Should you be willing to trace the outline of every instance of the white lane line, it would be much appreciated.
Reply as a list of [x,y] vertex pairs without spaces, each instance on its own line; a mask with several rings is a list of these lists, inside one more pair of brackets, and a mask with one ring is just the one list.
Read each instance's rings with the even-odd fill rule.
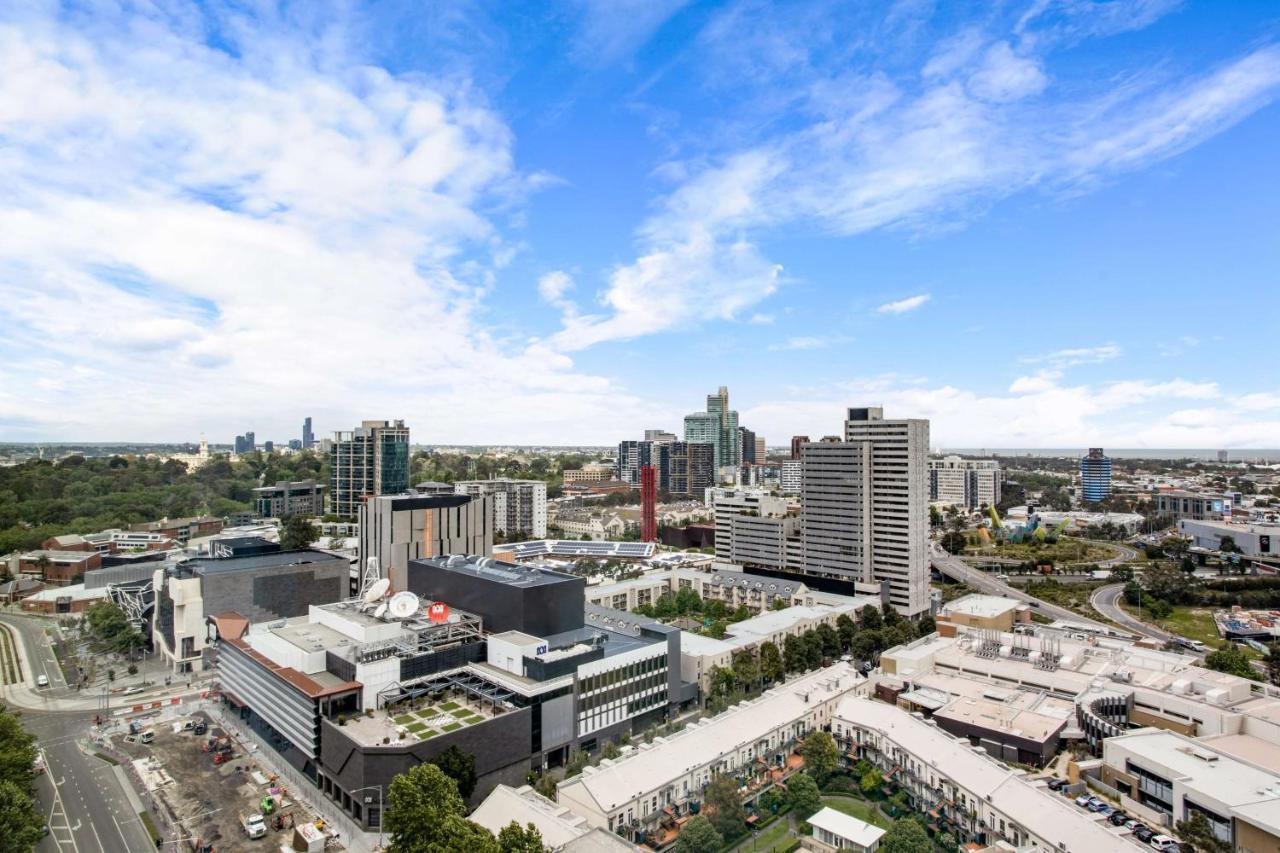
[[106,853],[105,847],[102,842],[100,837],[97,832],[94,824],[90,818],[88,825],[92,832],[102,853]]

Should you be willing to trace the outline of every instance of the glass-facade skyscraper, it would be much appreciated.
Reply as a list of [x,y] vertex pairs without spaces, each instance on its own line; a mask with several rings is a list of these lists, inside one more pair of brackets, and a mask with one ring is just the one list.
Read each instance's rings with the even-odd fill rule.
[[1080,458],[1081,497],[1084,502],[1100,502],[1111,495],[1111,459],[1103,454],[1103,448],[1090,448],[1086,456]]
[[402,420],[392,421],[365,421],[355,430],[336,433],[330,453],[330,511],[341,516],[353,517],[366,496],[408,492],[409,486],[409,430]]
[[685,441],[713,444],[716,470],[741,464],[738,412],[729,409],[729,396],[727,387],[721,386],[716,393],[707,397],[706,411],[693,413],[685,417]]

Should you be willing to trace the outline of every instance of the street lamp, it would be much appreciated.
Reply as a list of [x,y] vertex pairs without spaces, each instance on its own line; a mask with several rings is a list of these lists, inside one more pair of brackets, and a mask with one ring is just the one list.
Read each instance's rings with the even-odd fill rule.
[[[379,823],[378,822],[379,838],[379,848],[381,848],[383,841],[383,826],[384,822],[383,799],[383,789],[381,785],[353,789],[350,793],[355,794],[363,791],[374,790],[378,791],[378,800],[377,798]],[[366,796],[363,799],[366,806],[371,802],[372,797]],[[366,810],[366,821],[367,819],[367,808]]]

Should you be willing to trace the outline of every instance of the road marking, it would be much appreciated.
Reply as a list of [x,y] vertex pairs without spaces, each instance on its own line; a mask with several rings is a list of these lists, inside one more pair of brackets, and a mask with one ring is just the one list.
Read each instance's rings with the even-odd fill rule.
[[91,819],[88,824],[102,853],[106,853],[105,847],[102,842],[100,837],[97,832],[97,830]]

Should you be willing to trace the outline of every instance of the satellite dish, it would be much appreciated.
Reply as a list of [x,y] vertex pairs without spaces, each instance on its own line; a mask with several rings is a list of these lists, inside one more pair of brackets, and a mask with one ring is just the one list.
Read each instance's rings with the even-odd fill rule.
[[372,584],[364,594],[363,599],[366,604],[370,604],[384,597],[389,590],[391,585],[390,579],[386,578],[380,578]]
[[373,617],[379,619],[383,618],[387,612],[388,608],[388,603],[384,601],[378,604],[373,613]]
[[397,619],[405,619],[411,617],[417,613],[420,607],[420,602],[417,595],[409,591],[403,591],[392,596],[388,603],[388,609],[391,616]]

